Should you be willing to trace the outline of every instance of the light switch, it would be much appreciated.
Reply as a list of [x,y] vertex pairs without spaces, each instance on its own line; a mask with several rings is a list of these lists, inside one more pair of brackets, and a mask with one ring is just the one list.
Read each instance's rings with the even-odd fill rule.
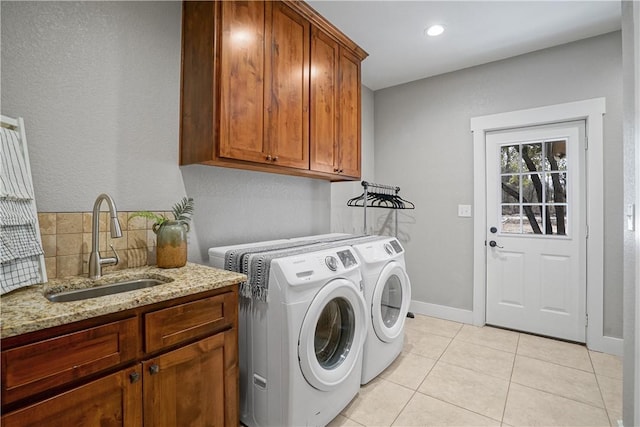
[[633,204],[628,204],[626,208],[627,226],[628,231],[634,231],[635,221],[635,205]]
[[470,217],[472,216],[471,211],[471,205],[458,205],[458,216],[461,217]]

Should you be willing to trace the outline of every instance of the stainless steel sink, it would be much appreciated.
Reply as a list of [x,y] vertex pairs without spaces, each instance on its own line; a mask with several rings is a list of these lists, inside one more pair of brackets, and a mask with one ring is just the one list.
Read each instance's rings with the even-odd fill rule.
[[99,285],[87,288],[71,290],[53,293],[46,295],[47,299],[52,302],[66,302],[83,300],[103,296],[147,288],[166,283],[172,280],[161,280],[154,278],[141,278],[143,279],[128,280],[109,284]]

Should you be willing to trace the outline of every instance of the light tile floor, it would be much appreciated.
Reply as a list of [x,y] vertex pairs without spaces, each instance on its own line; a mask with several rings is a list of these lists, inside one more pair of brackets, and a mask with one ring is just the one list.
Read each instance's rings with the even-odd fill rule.
[[397,360],[376,379],[362,387],[358,395],[329,426],[595,426],[616,426],[622,411],[622,360],[618,357],[587,350],[585,346],[489,327],[482,328],[424,316],[416,315],[416,319],[407,319],[404,350]]

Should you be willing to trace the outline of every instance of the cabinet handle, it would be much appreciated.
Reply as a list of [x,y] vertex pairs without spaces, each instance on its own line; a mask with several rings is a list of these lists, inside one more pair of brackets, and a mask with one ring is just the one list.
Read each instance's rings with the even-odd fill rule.
[[149,367],[149,371],[151,375],[157,374],[159,371],[160,370],[159,365],[155,364],[154,364]]
[[131,383],[135,383],[139,381],[140,377],[140,374],[137,372],[133,372],[129,374],[129,378]]

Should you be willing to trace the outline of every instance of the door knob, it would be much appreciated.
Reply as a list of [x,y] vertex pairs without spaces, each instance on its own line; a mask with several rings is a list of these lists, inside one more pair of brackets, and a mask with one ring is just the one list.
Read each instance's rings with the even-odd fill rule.
[[496,241],[492,240],[489,242],[489,246],[493,248],[494,247],[503,248],[503,247],[498,245]]
[[491,233],[495,234],[497,232],[497,228],[495,227],[491,227],[490,230]]

